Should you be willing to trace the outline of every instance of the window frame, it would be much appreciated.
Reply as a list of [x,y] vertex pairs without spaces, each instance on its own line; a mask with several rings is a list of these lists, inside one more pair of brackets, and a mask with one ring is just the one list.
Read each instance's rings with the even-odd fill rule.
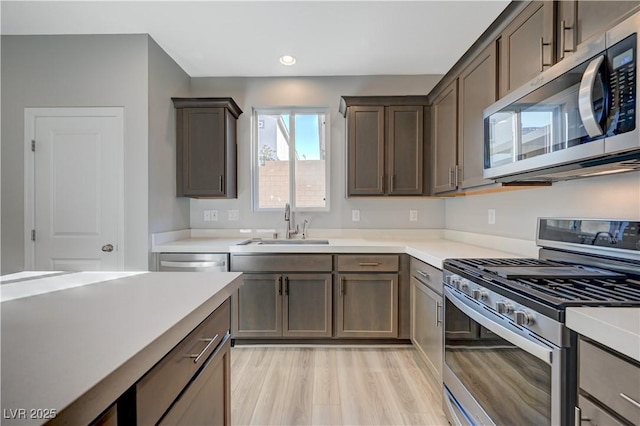
[[[251,124],[251,196],[252,212],[272,212],[281,211],[283,208],[259,207],[259,155],[258,150],[259,115],[280,114],[288,114],[290,118],[289,127],[290,136],[293,142],[289,148],[289,190],[290,198],[289,202],[292,211],[301,212],[330,212],[330,206],[330,144],[330,108],[325,106],[270,106],[266,107],[252,107]],[[296,205],[296,181],[295,177],[296,165],[295,157],[296,149],[295,126],[295,114],[312,114],[324,114],[325,120],[324,125],[325,159],[325,207],[300,207]]]

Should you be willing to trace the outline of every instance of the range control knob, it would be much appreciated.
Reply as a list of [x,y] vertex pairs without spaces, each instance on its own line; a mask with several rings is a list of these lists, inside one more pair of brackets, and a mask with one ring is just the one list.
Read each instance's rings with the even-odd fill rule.
[[525,311],[516,311],[515,314],[515,318],[516,324],[521,325],[533,325],[535,321],[532,313]]
[[468,281],[465,279],[460,279],[455,287],[459,290],[463,291],[468,289]]
[[472,297],[476,300],[485,300],[488,298],[488,294],[486,291],[478,289],[474,289],[472,292]]
[[496,308],[498,312],[498,313],[505,314],[509,314],[513,312],[514,308],[512,304],[508,302],[504,301],[501,301],[496,303]]

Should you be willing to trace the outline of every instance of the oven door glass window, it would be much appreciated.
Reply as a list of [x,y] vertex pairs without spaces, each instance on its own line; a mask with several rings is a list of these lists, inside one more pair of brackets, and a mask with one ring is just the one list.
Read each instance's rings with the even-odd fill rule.
[[[499,425],[551,424],[551,366],[486,329],[465,314],[446,298],[445,343],[445,363],[470,393],[491,419]],[[456,321],[446,320],[456,317]]]

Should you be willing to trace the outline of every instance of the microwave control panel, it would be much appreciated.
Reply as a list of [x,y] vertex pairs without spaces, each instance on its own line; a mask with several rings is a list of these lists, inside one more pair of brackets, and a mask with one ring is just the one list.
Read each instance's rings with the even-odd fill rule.
[[608,134],[620,134],[634,130],[636,125],[636,115],[637,107],[636,103],[637,81],[637,48],[636,44],[637,36],[635,34],[607,49],[609,72],[610,108]]

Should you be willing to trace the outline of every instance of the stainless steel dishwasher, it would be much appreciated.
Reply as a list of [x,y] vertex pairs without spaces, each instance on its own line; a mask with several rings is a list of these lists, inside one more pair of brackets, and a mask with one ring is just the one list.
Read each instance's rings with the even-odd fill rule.
[[228,253],[160,253],[158,257],[158,271],[207,272],[219,271],[224,272],[228,271]]

